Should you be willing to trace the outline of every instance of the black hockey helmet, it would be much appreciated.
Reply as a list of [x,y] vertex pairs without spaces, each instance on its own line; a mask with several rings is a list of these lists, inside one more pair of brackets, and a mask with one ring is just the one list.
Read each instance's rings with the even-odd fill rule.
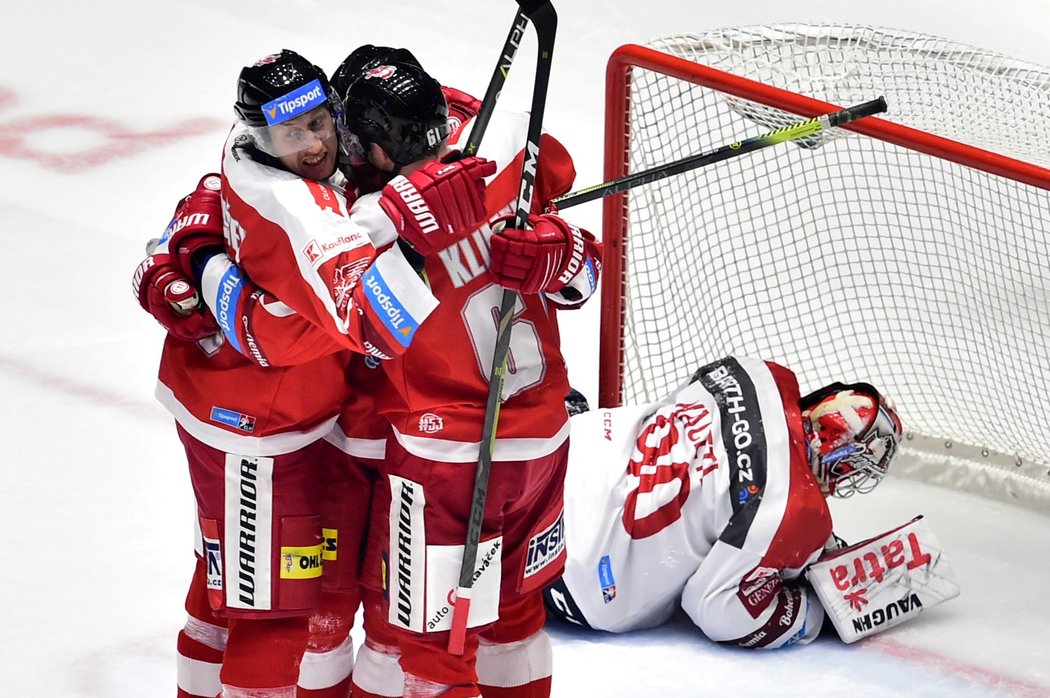
[[384,63],[406,63],[422,68],[421,64],[408,49],[365,44],[359,47],[347,56],[332,75],[331,83],[340,100],[345,99],[349,86],[371,69]]
[[328,102],[331,88],[325,72],[294,51],[284,49],[279,53],[266,56],[255,63],[242,69],[238,78],[237,99],[234,108],[239,119],[250,127],[269,127],[320,106],[328,106],[334,113],[334,105]]
[[349,84],[343,102],[347,127],[361,142],[366,149],[373,143],[379,145],[399,167],[421,159],[434,152],[447,138],[450,132],[447,120],[448,108],[439,83],[414,62],[384,62],[365,69],[363,76]]

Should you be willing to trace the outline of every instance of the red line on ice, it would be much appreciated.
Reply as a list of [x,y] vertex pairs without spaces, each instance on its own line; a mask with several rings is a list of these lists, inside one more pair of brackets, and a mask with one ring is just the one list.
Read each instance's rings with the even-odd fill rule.
[[1050,687],[1029,682],[976,666],[958,658],[952,658],[933,651],[917,648],[891,639],[877,638],[869,638],[868,646],[888,655],[917,662],[924,666],[931,666],[944,673],[964,678],[996,690],[1005,691],[1023,698],[1046,698],[1050,693]]

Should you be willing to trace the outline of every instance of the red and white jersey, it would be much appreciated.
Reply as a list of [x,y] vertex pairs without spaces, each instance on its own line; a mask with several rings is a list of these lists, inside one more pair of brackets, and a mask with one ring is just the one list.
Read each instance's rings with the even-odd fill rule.
[[323,437],[331,431],[348,391],[343,375],[350,353],[344,350],[295,366],[263,368],[245,358],[219,336],[198,342],[187,342],[169,336],[165,339],[155,396],[172,414],[180,425],[196,439],[218,450],[248,456],[274,456],[297,450]]
[[[342,345],[313,331],[291,308],[247,284],[233,283],[237,275],[215,273],[216,266],[209,265],[202,283],[202,293],[224,328],[224,334],[195,343],[167,337],[163,349],[156,393],[158,400],[171,412],[181,426],[195,438],[216,449],[243,455],[272,456],[297,450],[329,434],[351,390],[344,375],[352,353]],[[268,185],[291,175],[253,162],[245,155],[240,155],[237,181],[254,183],[242,186],[239,202],[253,210],[267,210],[274,219],[256,228],[239,227],[240,261],[247,273],[270,269],[267,237],[281,234],[280,222],[298,230],[301,223],[290,224],[304,207],[293,197],[283,198],[284,189]],[[256,350],[250,330],[259,328],[266,335],[281,336],[287,348],[279,365],[269,365]],[[241,315],[234,312],[248,304],[239,302],[241,293],[251,295],[256,312]],[[337,203],[345,209],[345,200]]]
[[[433,293],[441,302],[417,332],[411,349],[392,361],[383,362],[393,390],[377,396],[379,410],[389,419],[403,448],[417,457],[446,462],[471,462],[477,460],[496,335],[496,321],[503,291],[488,275],[490,224],[485,224],[453,245],[425,259],[425,272]],[[556,314],[558,305],[572,305],[547,295],[519,295],[512,327],[508,364],[493,456],[498,461],[537,459],[554,452],[568,436],[568,419],[563,400],[569,389],[562,355]],[[495,112],[478,154],[496,162],[499,170],[487,183],[486,198],[493,220],[514,211],[521,181],[522,150],[526,141],[528,114]],[[546,134],[541,140],[534,202],[537,206],[568,190],[576,174],[571,159],[561,144]],[[588,260],[581,272],[583,292],[574,295],[577,304],[593,293],[597,280],[598,246],[588,234]],[[470,135],[465,127],[451,145],[454,149]],[[355,209],[369,205],[375,194],[360,198]]]
[[565,491],[565,524],[568,559],[562,580],[547,591],[548,603],[562,617],[614,633],[650,627],[666,622],[679,604],[710,639],[769,649],[815,638],[824,614],[817,600],[796,584],[783,584],[798,577],[803,567],[817,559],[832,532],[829,509],[808,464],[798,403],[799,389],[795,376],[782,366],[753,359],[729,357],[700,368],[691,381],[664,400],[650,405],[595,410],[572,417],[572,445]]
[[[247,129],[238,125],[230,133],[225,148],[222,171],[224,226],[231,258],[244,269],[250,280],[327,333],[346,348],[384,358],[400,355],[410,344],[417,329],[436,305],[436,300],[396,245],[394,225],[378,206],[357,208],[352,215],[343,191],[332,184],[309,180],[253,160],[249,149],[243,147]],[[238,342],[234,318],[224,317],[224,309],[236,306],[239,280],[236,267],[209,264],[202,279],[206,298],[217,297],[217,318],[229,341]]]

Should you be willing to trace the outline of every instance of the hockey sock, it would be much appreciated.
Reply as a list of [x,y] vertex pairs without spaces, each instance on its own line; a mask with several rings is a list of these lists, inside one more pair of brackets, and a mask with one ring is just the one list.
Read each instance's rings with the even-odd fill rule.
[[224,691],[224,697],[240,695],[264,695],[261,690],[266,689],[265,695],[283,698],[287,695],[294,697],[300,664],[306,648],[309,620],[305,617],[275,619],[230,619],[228,641],[220,676]]
[[309,632],[306,651],[303,657],[298,680],[299,698],[346,698],[350,695],[351,677],[354,666],[354,653],[353,642],[349,635],[361,596],[356,589],[349,590],[323,589],[319,609],[309,618]]
[[553,659],[550,638],[542,629],[545,615],[541,593],[537,592],[505,603],[500,607],[500,619],[483,633],[477,654],[477,669],[480,686],[485,698],[546,698],[550,696]]
[[226,620],[215,616],[208,602],[205,578],[205,568],[203,559],[198,557],[193,577],[190,584],[185,603],[187,618],[185,626],[178,634],[177,649],[177,698],[214,698],[221,690],[219,675],[227,640]]

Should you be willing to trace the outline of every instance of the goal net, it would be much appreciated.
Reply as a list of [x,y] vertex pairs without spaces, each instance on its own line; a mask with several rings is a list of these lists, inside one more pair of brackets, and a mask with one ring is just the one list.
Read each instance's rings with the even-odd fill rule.
[[903,473],[1050,510],[1050,169],[1050,69],[929,36],[864,26],[787,25],[730,29],[669,37],[616,50],[607,69],[606,180],[613,179],[884,95],[890,111],[837,130],[818,141],[785,143],[606,198],[603,235],[607,249],[603,288],[600,403],[605,406],[656,399],[670,391],[702,363],[733,352],[775,360],[797,371],[804,393],[834,380],[871,382],[895,401],[907,429]]

